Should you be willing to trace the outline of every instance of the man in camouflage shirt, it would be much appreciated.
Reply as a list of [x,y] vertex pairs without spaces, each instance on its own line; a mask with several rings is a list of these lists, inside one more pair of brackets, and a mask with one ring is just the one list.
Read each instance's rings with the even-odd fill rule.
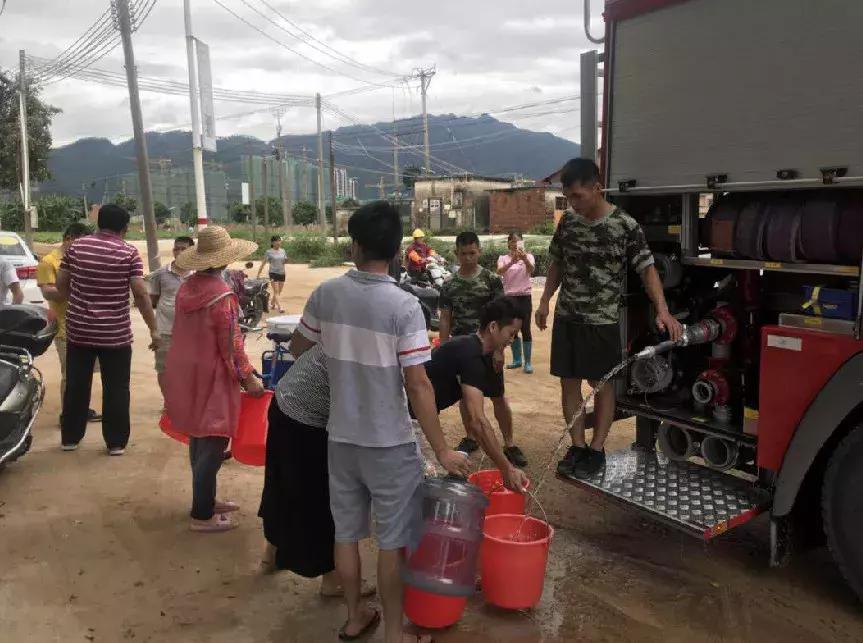
[[[494,299],[504,296],[503,282],[498,275],[479,265],[481,251],[479,238],[474,231],[464,231],[456,237],[456,255],[460,269],[442,285],[440,296],[440,341],[445,342],[452,336],[476,334],[480,329],[480,318],[483,308]],[[504,358],[501,352],[495,354],[489,361],[489,385],[486,389],[487,396],[491,397],[495,415],[504,440],[504,453],[514,466],[523,467],[527,465],[527,461],[520,448],[514,445],[514,437],[512,412],[504,393],[503,364]],[[469,435],[461,441],[455,450],[471,453],[479,448],[477,441]],[[465,427],[469,426],[466,407],[460,403],[460,409]]]
[[571,434],[572,445],[558,467],[559,474],[572,478],[589,478],[605,467],[604,445],[614,417],[615,402],[613,385],[607,384],[597,391],[594,406],[595,426],[590,444],[586,444],[583,414],[573,422],[574,413],[583,405],[581,388],[584,378],[593,386],[622,359],[619,323],[619,311],[627,267],[640,275],[648,295],[657,310],[656,324],[659,329],[668,331],[672,339],[678,339],[683,328],[669,312],[662,285],[642,228],[632,217],[605,199],[597,165],[590,159],[572,159],[560,170],[560,178],[564,193],[572,208],[561,218],[549,249],[551,262],[543,295],[536,313],[537,326],[543,330],[547,327],[550,299],[560,286],[552,333],[551,373],[561,379],[563,413]]

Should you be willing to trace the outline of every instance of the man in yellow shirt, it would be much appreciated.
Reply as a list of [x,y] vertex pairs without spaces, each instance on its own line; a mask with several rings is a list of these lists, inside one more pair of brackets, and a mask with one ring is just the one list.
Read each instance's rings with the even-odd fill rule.
[[[90,234],[91,230],[86,224],[77,222],[69,225],[65,230],[61,246],[47,254],[40,260],[37,269],[37,283],[45,299],[56,318],[58,331],[54,341],[61,367],[61,401],[65,395],[66,381],[66,312],[68,304],[58,291],[56,285],[57,275],[64,254],[76,239]],[[102,417],[90,408],[89,413],[89,421],[98,421]]]

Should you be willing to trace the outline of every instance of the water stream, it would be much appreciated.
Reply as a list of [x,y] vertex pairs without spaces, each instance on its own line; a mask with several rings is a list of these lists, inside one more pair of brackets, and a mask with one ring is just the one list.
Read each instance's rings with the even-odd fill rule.
[[525,507],[525,519],[521,522],[513,539],[518,540],[523,526],[529,516],[529,508],[532,500],[539,508],[545,517],[546,522],[548,522],[547,515],[538,498],[540,492],[546,480],[551,469],[557,463],[557,455],[561,446],[579,418],[583,415],[587,407],[594,399],[598,391],[631,363],[639,359],[639,355],[635,354],[625,359],[603,376],[583,401],[579,409],[574,413],[572,418],[565,426],[558,441],[551,454],[547,464],[542,470],[536,485],[528,494],[529,497]]

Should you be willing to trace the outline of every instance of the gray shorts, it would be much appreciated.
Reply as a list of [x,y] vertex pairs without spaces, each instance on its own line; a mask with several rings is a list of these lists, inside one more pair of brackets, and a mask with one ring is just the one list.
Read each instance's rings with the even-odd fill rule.
[[335,542],[340,543],[355,543],[370,536],[371,511],[375,517],[375,531],[380,549],[395,550],[411,545],[421,517],[420,484],[422,480],[422,470],[417,445],[413,442],[392,447],[373,448],[329,441],[328,449],[330,501],[335,527]]

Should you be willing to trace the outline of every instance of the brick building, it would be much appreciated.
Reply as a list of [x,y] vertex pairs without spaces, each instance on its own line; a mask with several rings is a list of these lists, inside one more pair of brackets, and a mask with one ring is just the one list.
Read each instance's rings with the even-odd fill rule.
[[524,233],[548,221],[556,221],[566,208],[566,201],[560,190],[542,186],[531,186],[527,187],[514,187],[489,193],[489,222],[490,232],[496,234],[517,231]]

